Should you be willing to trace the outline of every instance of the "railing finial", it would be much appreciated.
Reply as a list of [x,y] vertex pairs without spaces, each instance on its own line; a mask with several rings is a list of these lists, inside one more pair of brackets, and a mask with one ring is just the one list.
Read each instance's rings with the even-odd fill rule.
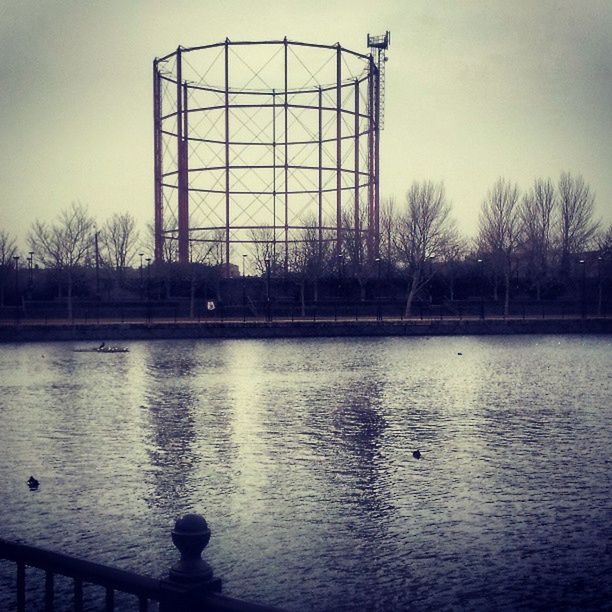
[[198,514],[187,514],[176,521],[172,534],[172,541],[181,554],[181,559],[170,570],[170,580],[177,583],[210,585],[211,590],[218,590],[221,581],[213,578],[213,571],[209,564],[201,558],[201,553],[210,541],[211,532],[204,517]]

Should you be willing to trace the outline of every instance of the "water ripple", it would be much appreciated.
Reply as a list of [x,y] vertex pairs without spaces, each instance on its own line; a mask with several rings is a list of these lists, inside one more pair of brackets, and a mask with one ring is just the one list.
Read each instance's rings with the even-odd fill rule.
[[[203,512],[214,531],[207,555],[229,594],[294,610],[495,609],[598,609],[612,602],[611,427],[611,339],[604,337],[475,338],[134,342],[126,354],[73,353],[73,343],[6,345],[0,354],[0,479],[4,499],[0,535],[157,576],[176,560],[167,534],[174,518],[188,511]],[[13,572],[0,563],[0,590],[10,588]],[[32,473],[42,482],[39,491],[31,492],[24,483]],[[0,596],[0,609],[9,606],[6,593]],[[419,447],[422,460],[411,457]]]

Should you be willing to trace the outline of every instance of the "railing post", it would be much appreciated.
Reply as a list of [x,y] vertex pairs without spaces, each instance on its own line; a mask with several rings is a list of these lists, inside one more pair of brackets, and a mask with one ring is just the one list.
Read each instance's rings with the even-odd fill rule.
[[54,606],[54,574],[50,571],[45,571],[45,612],[53,612]]
[[25,612],[26,606],[26,593],[25,586],[26,574],[25,563],[21,561],[17,561],[17,608],[18,612]]
[[160,612],[169,612],[180,609],[186,611],[195,610],[201,603],[200,599],[208,593],[221,591],[221,580],[213,577],[213,571],[209,564],[201,558],[201,553],[209,542],[211,533],[204,518],[198,514],[187,514],[176,521],[172,534],[172,541],[181,554],[181,558],[170,570],[168,579],[162,580],[161,585],[162,596],[160,603]]

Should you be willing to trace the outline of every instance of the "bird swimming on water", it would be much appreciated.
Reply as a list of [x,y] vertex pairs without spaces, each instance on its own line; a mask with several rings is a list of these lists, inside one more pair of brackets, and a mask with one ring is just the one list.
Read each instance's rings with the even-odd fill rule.
[[27,482],[28,485],[31,490],[36,490],[39,486],[39,481],[31,475]]
[[421,457],[421,455],[420,450],[415,450],[417,451],[413,451],[412,456],[416,459],[420,459]]

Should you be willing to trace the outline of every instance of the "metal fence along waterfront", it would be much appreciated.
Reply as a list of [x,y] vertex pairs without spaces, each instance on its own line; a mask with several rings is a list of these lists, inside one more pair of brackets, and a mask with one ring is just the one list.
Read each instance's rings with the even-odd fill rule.
[[[172,567],[167,577],[158,580],[132,572],[32,546],[0,539],[0,558],[16,563],[15,608],[20,612],[37,607],[32,601],[28,602],[26,572],[28,567],[44,570],[44,608],[46,612],[52,612],[58,603],[60,609],[67,609],[69,599],[65,590],[57,594],[54,585],[56,574],[73,579],[73,609],[77,612],[84,610],[83,584],[95,585],[104,588],[104,608],[109,612],[115,611],[115,593],[119,592],[131,595],[135,598],[133,609],[138,608],[139,612],[147,612],[152,604],[161,612],[183,611],[188,612],[210,611],[215,612],[274,612],[274,608],[259,605],[219,595],[222,580],[213,576],[212,568],[200,557],[210,537],[210,529],[201,515],[189,514],[178,520],[172,533],[172,540],[181,553],[181,560]],[[10,594],[3,593],[1,601],[10,606]],[[126,609],[122,606],[116,609]]]

